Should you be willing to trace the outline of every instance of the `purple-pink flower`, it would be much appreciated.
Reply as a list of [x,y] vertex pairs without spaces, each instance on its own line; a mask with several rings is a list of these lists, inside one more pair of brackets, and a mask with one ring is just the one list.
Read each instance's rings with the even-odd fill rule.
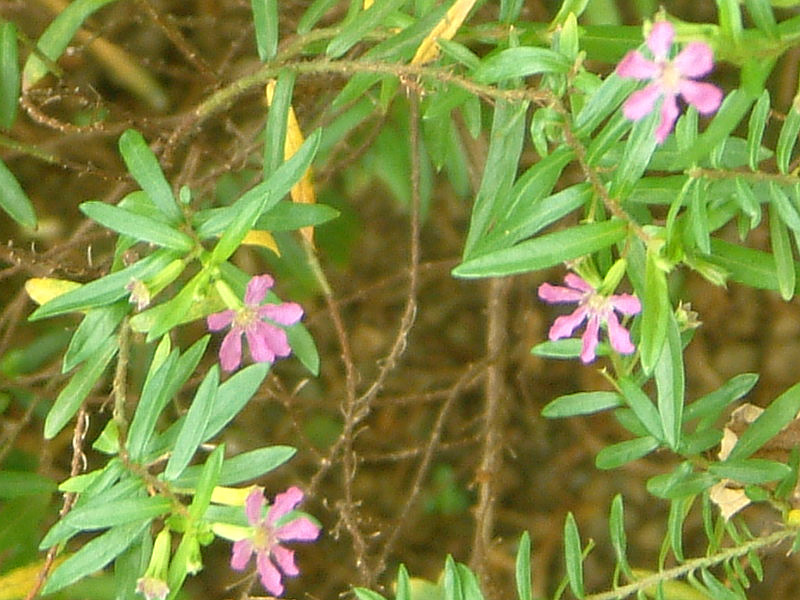
[[242,352],[241,341],[242,332],[246,336],[251,356],[257,362],[274,362],[277,357],[287,357],[291,352],[286,332],[274,323],[286,326],[299,322],[303,315],[303,309],[299,304],[291,302],[276,304],[261,304],[267,292],[275,283],[271,276],[265,274],[251,278],[248,283],[244,300],[244,307],[238,310],[231,309],[208,315],[207,324],[210,331],[218,331],[230,325],[231,329],[226,335],[220,347],[219,354],[221,366],[226,371],[233,371],[240,365]]
[[293,541],[312,541],[318,538],[320,528],[308,518],[302,516],[280,525],[275,525],[303,500],[303,492],[298,488],[293,486],[276,496],[274,504],[269,507],[265,517],[261,517],[265,499],[262,491],[256,487],[248,496],[245,505],[245,511],[253,532],[251,537],[234,542],[230,564],[233,569],[242,570],[246,567],[252,554],[256,554],[257,569],[264,587],[271,595],[278,596],[283,593],[282,575],[297,576],[299,572],[294,560],[294,552],[282,546],[280,542]]
[[658,98],[663,98],[661,106],[661,119],[656,132],[656,140],[661,144],[671,132],[679,113],[677,99],[678,95],[704,115],[710,114],[717,110],[722,100],[722,92],[716,85],[693,80],[708,74],[713,68],[713,50],[704,42],[689,42],[673,60],[668,59],[675,33],[673,25],[665,20],[654,24],[646,42],[653,56],[653,60],[648,59],[638,51],[629,51],[616,69],[618,76],[653,81],[644,88],[633,93],[624,104],[623,113],[627,118],[635,121],[641,119],[652,111]]
[[568,287],[556,286],[544,282],[538,289],[538,296],[547,303],[578,303],[577,309],[568,315],[557,317],[549,331],[549,340],[555,340],[571,337],[575,329],[587,320],[586,328],[582,336],[582,348],[580,357],[583,364],[595,360],[600,326],[606,326],[611,347],[620,354],[629,354],[635,351],[629,332],[621,325],[614,310],[626,315],[634,315],[641,312],[641,303],[637,297],[629,294],[605,296],[598,294],[596,289],[576,274],[568,273],[564,280]]

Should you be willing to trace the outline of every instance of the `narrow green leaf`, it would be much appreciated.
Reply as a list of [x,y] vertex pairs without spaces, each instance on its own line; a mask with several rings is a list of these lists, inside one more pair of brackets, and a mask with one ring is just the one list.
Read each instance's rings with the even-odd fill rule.
[[[284,161],[285,153],[285,146],[288,124],[288,115],[290,109],[296,75],[292,70],[284,69],[279,74],[274,89],[272,98],[269,107],[265,136],[263,174],[266,181]],[[253,0],[257,2],[264,0]]]
[[175,296],[166,302],[158,305],[134,316],[131,320],[131,325],[135,331],[147,332],[146,342],[151,342],[159,338],[177,325],[194,320],[207,314],[206,305],[206,290],[210,277],[210,270],[201,270],[185,284]]
[[137,461],[141,458],[154,431],[158,418],[169,399],[168,395],[169,390],[168,383],[173,376],[173,372],[178,358],[178,351],[174,350],[169,356],[165,362],[157,368],[151,367],[142,389],[141,396],[128,431],[127,446],[131,460]]
[[637,87],[637,82],[629,78],[622,78],[612,72],[603,82],[587,99],[583,107],[575,118],[575,135],[581,138],[587,136],[609,116]]
[[166,497],[156,496],[135,498],[121,498],[114,502],[99,506],[94,505],[86,507],[77,508],[69,512],[63,519],[64,524],[79,530],[93,530],[116,526],[128,523],[149,520],[169,512],[172,507],[172,501]]
[[[296,449],[288,446],[271,446],[243,453],[226,460],[222,467],[217,485],[234,485],[260,477],[264,474],[271,471],[285,463],[296,453]],[[171,483],[176,489],[193,489],[198,486],[202,468],[201,466],[192,466],[185,469],[182,474]]]
[[620,390],[628,404],[650,435],[659,440],[664,440],[665,436],[663,431],[663,427],[659,413],[653,403],[644,391],[631,380],[626,377],[622,377],[619,381]]
[[46,439],[53,439],[73,417],[102,374],[106,367],[118,350],[116,339],[108,338],[73,376],[58,396],[49,411],[45,420],[44,435]]
[[567,73],[572,66],[571,62],[561,54],[548,49],[528,46],[520,46],[503,50],[484,59],[472,76],[475,81],[486,84],[509,79],[544,73]]
[[[54,62],[60,57],[75,34],[89,15],[115,0],[76,0],[64,8],[48,26],[37,42],[37,49],[47,58]],[[26,62],[23,72],[23,87],[27,89],[34,85],[49,72],[49,65],[35,53],[31,53]]]
[[96,351],[115,330],[129,310],[128,302],[118,302],[107,306],[94,308],[88,312],[73,335],[64,357],[62,373],[70,371]]
[[285,329],[289,343],[293,353],[297,358],[310,373],[315,376],[319,375],[320,359],[319,354],[313,338],[306,327],[300,322]]
[[792,422],[800,409],[800,384],[795,384],[772,402],[765,410],[742,434],[730,454],[727,460],[732,461],[749,457],[758,450],[768,441],[778,434],[785,426]]
[[297,33],[301,35],[308,33],[325,14],[339,2],[339,0],[314,0],[300,19],[297,26]]
[[775,206],[782,221],[789,227],[796,232],[800,232],[800,212],[796,206],[790,199],[785,189],[771,181],[768,186],[770,203]]
[[790,474],[783,478],[775,488],[775,497],[782,500],[788,498],[789,494],[793,493],[798,481],[798,467],[800,467],[800,449],[796,446],[791,449],[787,464],[791,470]]
[[747,394],[755,385],[759,378],[758,374],[752,373],[745,373],[734,376],[719,388],[700,398],[686,407],[683,416],[685,423],[694,419],[707,419],[711,422],[715,421],[722,413],[726,406]]
[[771,38],[778,38],[779,34],[773,10],[769,0],[744,0],[748,11],[755,25]]
[[213,406],[213,410],[203,434],[203,441],[209,440],[222,430],[243,408],[256,392],[265,378],[270,368],[270,363],[256,363],[241,370],[226,380],[220,387],[217,393],[217,399]]
[[584,598],[583,566],[582,547],[578,528],[572,512],[569,512],[566,517],[564,531],[565,558],[566,570],[570,588],[575,596],[580,599]]
[[710,473],[720,478],[727,478],[745,484],[759,484],[779,480],[791,475],[792,469],[787,465],[777,461],[755,458],[736,460],[728,460],[718,463],[711,463],[708,468]]
[[377,592],[371,590],[366,588],[354,587],[353,592],[359,600],[387,600],[386,598]]
[[607,470],[614,469],[647,455],[659,447],[660,442],[652,436],[645,436],[617,443],[603,448],[595,457],[595,466],[600,469]]
[[364,39],[370,32],[383,23],[388,16],[402,7],[406,0],[378,0],[367,9],[361,12],[347,24],[343,26],[339,34],[335,36],[327,46],[326,55],[330,58],[339,58],[356,44]]
[[761,206],[752,189],[749,183],[742,178],[735,178],[736,193],[735,197],[742,211],[750,220],[750,229],[754,228],[761,222]]
[[760,159],[760,149],[767,120],[770,110],[770,99],[769,92],[765,89],[759,97],[751,113],[748,125],[748,136],[747,140],[749,160],[750,169],[757,172]]
[[655,476],[649,479],[646,485],[647,491],[657,497],[672,500],[700,494],[718,481],[715,477],[707,473],[694,473],[690,463],[684,462],[674,472]]
[[522,535],[519,542],[516,558],[516,565],[515,572],[516,586],[519,600],[532,600],[531,563],[531,544],[529,532],[525,531]]
[[561,418],[596,413],[613,408],[617,408],[625,405],[623,397],[615,392],[598,391],[594,392],[582,392],[561,396],[547,404],[542,410],[542,416],[549,418]]
[[395,600],[412,600],[411,593],[411,587],[409,575],[405,565],[401,564],[398,568],[398,573],[396,583],[396,587]]
[[182,221],[183,216],[174,198],[170,187],[155,155],[148,146],[142,134],[135,130],[129,128],[119,138],[119,150],[131,175],[160,211],[166,216],[169,223],[176,224]]
[[788,230],[780,216],[777,204],[773,202],[769,207],[770,236],[777,277],[778,288],[781,296],[785,301],[791,300],[794,295],[796,280],[796,274]]
[[692,236],[698,250],[704,254],[710,254],[710,228],[709,219],[707,211],[707,187],[703,181],[699,180],[692,187],[691,193],[688,194],[689,198],[689,210],[687,216],[689,220],[691,227]]
[[202,440],[203,433],[207,425],[216,397],[219,380],[219,370],[217,365],[213,365],[196,392],[194,399],[184,421],[173,450],[164,472],[164,479],[171,480],[177,478],[189,464]]
[[194,497],[189,507],[188,511],[191,518],[200,520],[208,507],[214,487],[221,485],[220,480],[220,474],[222,470],[224,460],[225,448],[225,444],[220,444],[211,453],[202,468],[195,491]]
[[0,498],[6,500],[13,498],[52,493],[56,490],[56,485],[52,480],[33,472],[0,470]]
[[258,219],[255,228],[272,232],[285,231],[292,231],[307,226],[315,226],[335,219],[340,215],[339,211],[328,205],[322,204],[306,204],[287,201],[280,201]]
[[643,309],[641,321],[641,333],[640,352],[642,368],[647,375],[652,373],[665,345],[669,315],[671,311],[665,272],[660,268],[658,258],[654,252],[648,250],[646,257],[645,278],[645,290],[639,292],[639,297],[643,299]]
[[612,501],[611,506],[609,520],[609,530],[611,543],[615,553],[617,563],[624,573],[628,576],[632,578],[632,572],[627,557],[627,541],[625,527],[623,500],[621,494],[616,494]]
[[[499,20],[503,23],[511,24],[518,19],[524,0],[500,0],[500,7]],[[522,598],[520,595],[520,600],[530,600],[530,598]]]
[[252,228],[261,214],[280,199],[276,196],[272,195],[267,188],[264,194],[259,196],[249,193],[244,196],[234,205],[239,211],[214,248],[210,258],[210,263],[216,265],[226,261],[237,249],[246,235]]
[[80,209],[87,216],[108,228],[125,235],[129,235],[138,241],[148,242],[176,250],[180,252],[188,252],[195,246],[192,238],[168,225],[158,221],[103,202],[89,201],[81,204]]
[[787,173],[789,169],[792,152],[797,142],[798,132],[800,132],[800,113],[794,103],[788,113],[781,129],[776,147],[776,159],[778,167],[781,173]]
[[0,23],[0,128],[10,129],[15,121],[20,95],[20,75],[16,25],[12,22],[7,21]]
[[625,238],[627,227],[626,222],[613,220],[579,225],[568,229],[546,234],[520,244],[466,260],[452,271],[453,276],[466,278],[487,277],[496,277],[539,270],[604,249]]
[[714,600],[741,600],[741,596],[727,587],[705,568],[701,569],[701,575],[704,582],[708,588]]
[[461,582],[456,564],[451,555],[447,555],[443,580],[443,600],[465,600],[463,591],[461,586]]
[[733,40],[734,44],[738,44],[741,39],[743,27],[742,22],[741,8],[738,0],[717,0],[717,7],[719,15],[719,21],[723,35]]
[[677,450],[681,441],[685,384],[684,377],[683,348],[679,329],[674,314],[668,313],[666,344],[665,348],[655,365],[654,375],[657,388],[658,410],[661,420],[666,442],[673,450]]
[[[466,565],[459,563],[456,564],[458,574],[460,581],[463,594],[463,600],[484,600],[484,599],[477,576]],[[395,600],[399,600],[399,597]]]
[[19,224],[31,228],[36,228],[37,224],[37,218],[33,206],[14,175],[8,168],[2,160],[0,160],[0,207]]
[[612,197],[624,200],[629,196],[636,182],[640,179],[648,165],[658,143],[655,136],[655,132],[660,116],[660,111],[653,111],[650,115],[633,124],[628,140],[624,147],[622,157],[617,166],[609,188],[609,193]]
[[694,501],[694,496],[687,496],[687,497],[674,500],[670,503],[670,508],[667,525],[668,534],[671,547],[676,558],[682,562],[684,561],[683,544],[683,525]]
[[114,527],[87,543],[54,570],[48,579],[42,591],[43,595],[53,593],[82,578],[101,569],[129,547],[149,524],[150,520],[144,520]]
[[260,60],[265,62],[274,58],[277,52],[278,38],[278,19],[277,0],[251,0],[257,47]]

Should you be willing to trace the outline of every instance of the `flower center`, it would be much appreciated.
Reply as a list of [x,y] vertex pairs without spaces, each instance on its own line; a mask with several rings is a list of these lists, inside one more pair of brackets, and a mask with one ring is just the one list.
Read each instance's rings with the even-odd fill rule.
[[233,325],[242,329],[246,329],[252,325],[258,318],[257,308],[246,306],[236,312]]
[[589,309],[590,314],[598,315],[602,320],[605,320],[606,315],[611,308],[608,297],[592,292],[590,292],[585,302]]
[[675,67],[671,61],[664,61],[661,66],[662,67],[660,81],[663,87],[671,92],[676,93],[678,92],[681,79],[682,79],[680,71]]
[[252,538],[253,546],[258,550],[266,551],[270,549],[276,542],[273,529],[265,522],[263,522],[255,528],[255,532]]

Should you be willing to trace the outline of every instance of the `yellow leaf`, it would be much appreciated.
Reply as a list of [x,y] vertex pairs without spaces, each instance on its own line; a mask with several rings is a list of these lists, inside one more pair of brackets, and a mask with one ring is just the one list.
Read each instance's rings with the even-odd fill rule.
[[65,293],[81,287],[82,284],[67,280],[63,280],[52,278],[31,278],[25,282],[25,290],[33,301],[41,305]]
[[[295,154],[305,141],[294,110],[291,104],[288,112],[286,138],[284,148],[284,158],[287,160]],[[292,188],[290,193],[294,202],[313,204],[316,200],[311,167],[309,168]],[[301,229],[301,233],[309,243],[313,245],[314,229],[312,225]],[[266,87],[266,96],[268,105],[270,105],[274,96],[275,81],[271,80]]]
[[242,241],[242,244],[265,247],[273,251],[276,255],[280,256],[280,251],[274,238],[270,232],[261,230],[250,230]]
[[363,0],[363,9],[366,10],[370,8],[374,3],[374,0]]
[[[40,573],[44,565],[44,559],[19,567],[0,575],[0,600],[14,600],[26,597],[36,584]],[[63,555],[56,558],[53,563],[53,568],[62,563],[69,556]]]
[[437,58],[439,51],[437,44],[438,39],[451,40],[455,34],[463,23],[470,11],[476,2],[476,0],[457,0],[447,12],[440,22],[436,25],[422,42],[410,64],[423,64],[428,62]]

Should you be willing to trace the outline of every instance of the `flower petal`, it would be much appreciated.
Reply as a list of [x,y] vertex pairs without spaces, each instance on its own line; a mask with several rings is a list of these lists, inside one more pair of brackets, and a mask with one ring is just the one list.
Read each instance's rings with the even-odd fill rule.
[[620,324],[615,314],[611,312],[607,318],[607,325],[609,340],[613,349],[622,354],[630,354],[635,351],[635,347],[631,341],[629,332]]
[[267,290],[271,288],[274,284],[274,279],[269,275],[265,274],[260,276],[256,276],[250,279],[248,283],[244,300],[246,305],[251,306],[257,306],[262,302],[266,294]]
[[280,545],[276,544],[271,547],[271,553],[272,557],[282,572],[289,576],[295,576],[299,575],[299,571],[294,560],[294,551],[290,550]]
[[276,538],[282,541],[312,541],[317,539],[320,532],[320,528],[308,518],[304,517],[299,517],[280,527],[275,531]]
[[582,348],[580,356],[581,361],[585,364],[593,361],[596,357],[596,348],[598,344],[599,324],[599,318],[595,315],[590,315],[586,328],[582,337]]
[[223,369],[229,372],[237,369],[241,361],[241,328],[234,327],[228,333],[223,340],[219,352],[220,363]]
[[663,86],[659,83],[652,83],[644,88],[633,93],[628,99],[623,106],[623,112],[626,118],[634,121],[639,120],[648,114],[653,110],[656,100],[664,93]]
[[261,489],[255,488],[247,496],[245,504],[245,511],[250,525],[254,526],[258,526],[262,519],[262,509],[266,501],[263,493]]
[[574,331],[584,320],[588,311],[587,306],[580,306],[569,315],[561,316],[555,320],[549,331],[549,339],[553,341],[564,338],[570,337]]
[[653,54],[655,58],[660,59],[666,58],[672,45],[675,33],[673,25],[667,21],[659,21],[654,24],[646,41],[647,45]]
[[239,570],[243,570],[247,565],[254,549],[252,543],[249,539],[243,539],[238,541],[234,542],[232,549],[232,554],[230,564],[232,569]]
[[621,294],[617,295],[613,295],[609,297],[610,304],[617,310],[624,314],[630,315],[634,315],[641,312],[641,303],[637,296],[627,294]]
[[572,303],[581,301],[584,294],[576,290],[560,286],[555,286],[548,283],[542,283],[538,289],[538,295],[541,300],[550,303]]
[[715,112],[721,104],[723,93],[717,86],[709,83],[685,80],[679,84],[680,93],[687,102],[692,105],[702,114],[706,115]]
[[281,580],[281,574],[270,559],[268,552],[264,551],[257,552],[257,569],[260,575],[261,581],[265,589],[271,594],[275,596],[280,596],[284,590]]
[[272,338],[274,334],[273,329],[278,329],[266,323],[258,321],[247,327],[245,331],[249,347],[250,353],[254,361],[273,363],[275,360],[275,353],[273,350]]
[[659,144],[664,142],[673,128],[678,116],[679,112],[675,95],[668,94],[664,96],[661,108],[661,120],[655,134],[656,140]]
[[267,516],[267,520],[270,525],[274,525],[280,518],[287,514],[297,506],[303,500],[304,495],[301,489],[296,486],[292,486],[285,491],[276,495],[275,500],[268,512]]
[[685,46],[683,50],[676,56],[673,62],[673,66],[677,69],[682,76],[692,78],[698,78],[706,75],[712,70],[714,65],[712,49],[706,44],[702,42],[691,42]]
[[662,68],[654,62],[647,59],[639,51],[629,51],[619,64],[616,69],[617,74],[621,77],[638,79],[639,80],[648,80],[657,78],[660,74]]
[[594,292],[595,288],[578,275],[573,273],[568,273],[564,279],[565,283],[571,288],[579,290],[582,292]]
[[286,302],[279,304],[266,304],[259,307],[258,312],[259,317],[263,318],[267,318],[276,323],[283,325],[292,325],[300,321],[303,315],[303,309],[299,304],[292,302]]
[[207,326],[210,331],[218,331],[230,325],[233,321],[236,314],[234,310],[227,310],[215,313],[214,313],[207,316]]

